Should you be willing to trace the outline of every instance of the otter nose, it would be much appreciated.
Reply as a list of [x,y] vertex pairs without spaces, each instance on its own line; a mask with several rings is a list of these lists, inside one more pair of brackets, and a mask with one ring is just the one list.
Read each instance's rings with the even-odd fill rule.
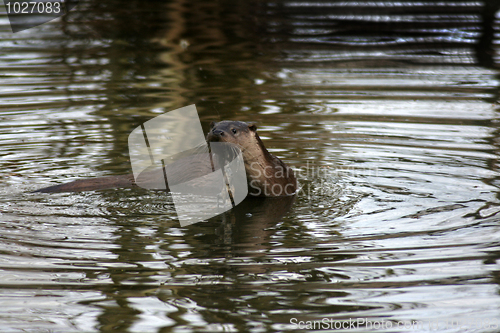
[[221,130],[215,129],[215,128],[211,130],[207,136],[207,140],[211,142],[217,142],[221,140],[224,135],[224,132]]
[[224,136],[224,132],[221,130],[219,130],[213,129],[212,132],[215,136]]

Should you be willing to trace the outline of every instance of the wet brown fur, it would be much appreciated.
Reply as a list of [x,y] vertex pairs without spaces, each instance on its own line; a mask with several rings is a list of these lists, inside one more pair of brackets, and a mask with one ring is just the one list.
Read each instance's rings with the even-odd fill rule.
[[211,124],[211,128],[207,136],[207,142],[226,142],[231,143],[237,146],[241,149],[243,156],[247,178],[249,194],[255,196],[275,196],[292,195],[296,192],[297,186],[297,182],[293,170],[285,164],[282,160],[268,152],[258,134],[255,125],[237,121],[222,121],[220,122]]

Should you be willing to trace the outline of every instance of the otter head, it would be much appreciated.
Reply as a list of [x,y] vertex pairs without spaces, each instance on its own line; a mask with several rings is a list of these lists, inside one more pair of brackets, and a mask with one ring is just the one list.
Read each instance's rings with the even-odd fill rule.
[[207,136],[207,142],[224,142],[231,143],[239,147],[243,151],[256,144],[256,138],[258,138],[255,125],[239,121],[221,121],[216,123],[212,121],[210,130]]

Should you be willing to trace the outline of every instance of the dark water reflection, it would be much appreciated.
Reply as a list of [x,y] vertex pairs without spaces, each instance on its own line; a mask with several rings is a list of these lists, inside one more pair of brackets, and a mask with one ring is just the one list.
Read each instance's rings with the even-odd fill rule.
[[[85,2],[63,19],[16,34],[10,33],[6,14],[0,16],[0,303],[0,327],[2,331],[51,332],[111,332],[272,331],[299,330],[290,320],[336,322],[362,319],[385,323],[384,333],[406,331],[397,324],[419,321],[438,332],[499,331],[499,236],[498,109],[497,2],[249,2],[239,1],[199,2],[177,1]],[[130,172],[126,139],[133,128],[157,115],[195,102],[206,130],[211,120],[232,119],[256,122],[268,148],[295,168],[303,185],[295,201],[253,199],[208,222],[180,228],[171,199],[163,193],[128,189],[72,194],[30,194],[30,190],[73,179]],[[366,323],[351,331],[369,331]],[[431,331],[427,326],[412,331]]]

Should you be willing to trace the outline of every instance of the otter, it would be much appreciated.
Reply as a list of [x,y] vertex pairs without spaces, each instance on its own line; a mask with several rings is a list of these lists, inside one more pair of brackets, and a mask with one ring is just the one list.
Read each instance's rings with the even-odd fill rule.
[[259,136],[255,125],[239,121],[223,121],[211,124],[211,128],[207,136],[207,142],[224,142],[231,143],[239,147],[242,152],[247,179],[249,194],[253,196],[278,196],[291,195],[295,193],[297,189],[297,182],[293,170],[289,167],[279,158],[269,153]]
[[[238,147],[242,153],[247,178],[248,192],[250,196],[270,197],[289,196],[295,194],[297,189],[297,181],[292,169],[285,164],[282,160],[268,152],[257,132],[257,128],[254,124],[250,124],[240,121],[221,121],[216,123],[212,122],[206,138],[207,142],[220,142],[232,144]],[[45,193],[74,192],[133,187],[137,186],[132,173],[127,175],[113,176],[79,180],[64,184],[47,187],[34,191]],[[178,179],[185,181],[194,179],[211,172],[210,166],[201,163],[201,159],[194,155],[164,167],[169,168],[169,174],[176,174],[183,175]],[[164,173],[160,175],[148,176],[156,179]]]

